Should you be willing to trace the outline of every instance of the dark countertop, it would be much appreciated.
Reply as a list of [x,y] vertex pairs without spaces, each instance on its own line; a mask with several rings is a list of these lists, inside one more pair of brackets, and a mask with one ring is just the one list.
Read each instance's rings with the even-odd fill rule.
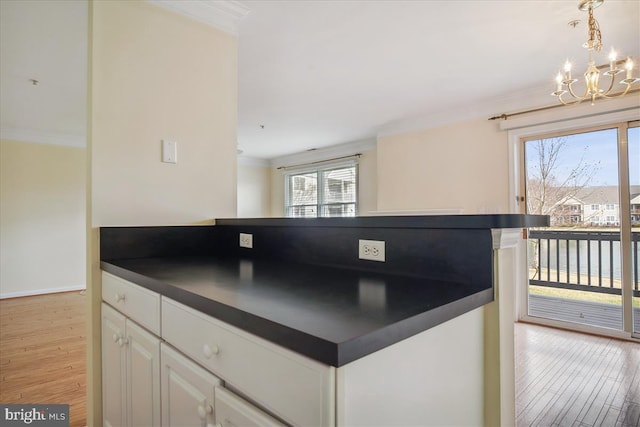
[[493,301],[493,288],[481,289],[468,284],[422,278],[271,260],[208,256],[138,258],[102,261],[101,266],[103,270],[152,290],[237,327],[326,364],[339,367]]
[[455,215],[413,215],[391,216],[368,216],[321,218],[224,218],[215,220],[216,225],[229,226],[287,227],[328,227],[389,228],[440,229],[488,229],[511,228],[523,228],[543,226],[549,226],[549,216],[545,215],[511,214],[499,214],[473,215],[457,214]]
[[[493,229],[548,226],[549,216],[512,214],[486,215],[382,216],[343,218],[281,218],[217,219],[213,226],[100,227],[100,256],[102,269],[147,288],[279,345],[329,365],[341,366],[419,333],[493,301],[494,267]],[[360,239],[385,241],[386,262],[358,259]],[[239,247],[239,233],[253,234],[253,248]]]

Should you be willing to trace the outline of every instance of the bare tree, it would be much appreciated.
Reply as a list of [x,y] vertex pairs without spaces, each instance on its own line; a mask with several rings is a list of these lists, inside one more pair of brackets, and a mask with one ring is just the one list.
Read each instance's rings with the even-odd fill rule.
[[[583,197],[589,194],[584,191],[589,187],[600,166],[600,162],[586,162],[585,157],[588,146],[584,148],[582,155],[567,165],[562,163],[562,155],[568,141],[567,136],[527,141],[527,161],[526,200],[528,213],[550,215],[552,225],[563,225],[570,224],[575,226],[582,225],[585,218],[582,217],[582,202],[578,199],[579,195]],[[538,263],[538,254],[540,249],[535,241],[530,240],[532,258],[530,264],[535,270],[534,278],[541,272]]]
[[527,144],[527,158],[532,160],[527,169],[527,207],[528,213],[550,215],[561,214],[563,206],[568,204],[580,194],[584,195],[584,190],[588,188],[600,166],[600,162],[586,162],[584,154],[589,148],[585,147],[582,156],[570,165],[568,171],[566,165],[560,165],[562,152],[568,141],[567,136],[530,141]]

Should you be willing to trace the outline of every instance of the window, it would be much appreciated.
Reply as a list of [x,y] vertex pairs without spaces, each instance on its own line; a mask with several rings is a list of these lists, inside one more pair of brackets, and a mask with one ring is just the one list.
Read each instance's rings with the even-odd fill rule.
[[606,204],[606,210],[613,210],[615,209],[614,204]]
[[591,205],[591,210],[598,211],[596,210],[600,210],[600,205],[598,204],[595,204]]
[[343,164],[327,166],[313,170],[306,170],[302,172],[292,172],[285,174],[285,216],[290,217],[342,217],[357,216],[357,164]]

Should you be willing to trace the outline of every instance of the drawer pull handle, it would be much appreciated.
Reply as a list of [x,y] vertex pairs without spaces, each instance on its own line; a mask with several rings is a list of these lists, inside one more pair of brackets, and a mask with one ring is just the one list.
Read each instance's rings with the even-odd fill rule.
[[115,298],[116,298],[116,302],[125,301],[126,297],[125,294],[116,293]]
[[206,419],[207,415],[209,415],[213,413],[213,408],[211,405],[205,404],[203,405],[199,405],[198,408],[198,413],[199,417],[203,420]]
[[203,347],[203,352],[206,358],[208,359],[212,357],[214,355],[218,355],[219,353],[219,347],[216,345],[210,346],[206,344]]

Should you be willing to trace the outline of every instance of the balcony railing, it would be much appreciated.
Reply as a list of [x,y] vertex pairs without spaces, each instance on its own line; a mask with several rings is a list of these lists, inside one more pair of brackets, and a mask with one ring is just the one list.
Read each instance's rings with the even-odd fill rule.
[[[530,268],[530,284],[534,285],[577,290],[621,295],[620,233],[611,231],[582,231],[530,230],[529,234],[530,256],[529,262]],[[639,280],[640,232],[632,232],[632,284],[634,297],[640,297]]]

